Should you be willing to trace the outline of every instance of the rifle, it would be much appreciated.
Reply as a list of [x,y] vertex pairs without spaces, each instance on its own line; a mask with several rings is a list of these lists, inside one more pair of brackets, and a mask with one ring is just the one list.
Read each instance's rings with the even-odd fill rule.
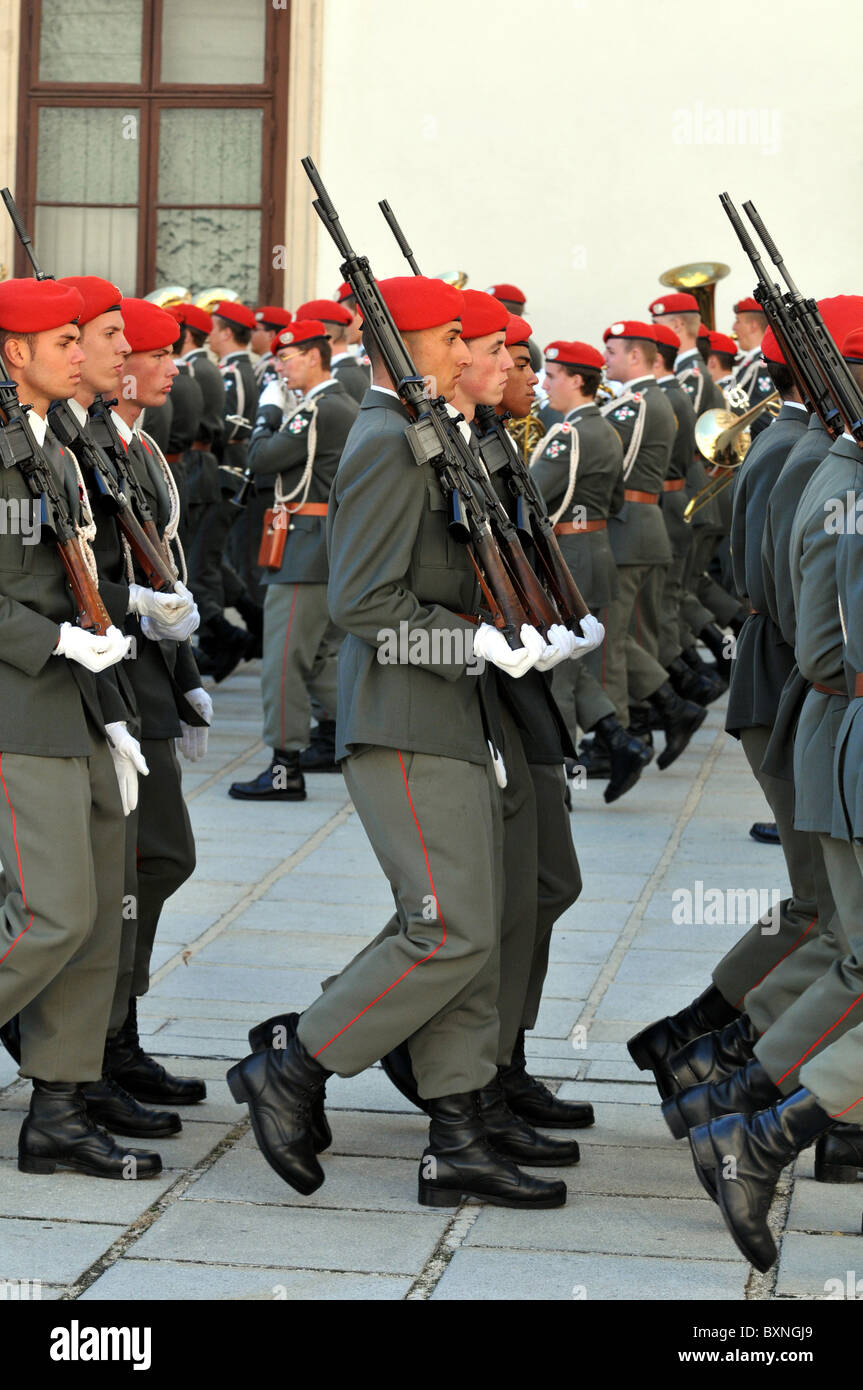
[[39,502],[42,525],[53,532],[78,610],[78,624],[86,631],[103,636],[112,623],[84,558],[68,500],[57,484],[51,465],[34,437],[24,406],[20,404],[15,383],[4,379],[0,384],[0,415],[4,424],[0,431],[0,463],[6,468],[17,466],[24,478],[31,495]]
[[818,367],[822,378],[848,431],[858,444],[863,445],[863,394],[827,327],[814,298],[804,298],[786,268],[783,258],[750,199],[742,205],[787,286],[785,302]]
[[762,259],[740,216],[727,193],[721,193],[720,201],[756,274],[757,282],[753,295],[761,305],[794,378],[802,399],[809,410],[817,414],[825,428],[835,439],[842,431],[842,422],[831,391],[826,386],[820,361],[803,335],[778,284],[771,280],[763,264]]
[[[590,610],[581,595],[561,551],[542,498],[528,469],[514,448],[504,425],[505,419],[490,405],[476,405],[475,419],[480,431],[478,442],[480,453],[491,477],[499,473],[516,501],[516,531],[534,544],[545,573],[545,582],[565,626],[572,627],[574,622],[588,615]],[[381,200],[379,206],[402,252],[415,275],[422,274],[407,240],[387,200]]]
[[[107,412],[100,409],[105,403],[97,396],[90,414],[94,436],[100,435],[96,446],[89,440],[72,412],[64,401],[53,402],[48,414],[49,423],[58,441],[73,453],[81,466],[92,470],[97,490],[112,511],[151,587],[155,590],[173,589],[177,576],[167,559],[146,498],[128,466],[124,447]],[[39,264],[22,218],[9,188],[5,186],[0,193],[18,238],[28,257],[37,280],[54,279]],[[119,487],[103,464],[99,452],[100,448],[112,458],[120,481]],[[133,497],[141,520],[137,520],[128,497]]]

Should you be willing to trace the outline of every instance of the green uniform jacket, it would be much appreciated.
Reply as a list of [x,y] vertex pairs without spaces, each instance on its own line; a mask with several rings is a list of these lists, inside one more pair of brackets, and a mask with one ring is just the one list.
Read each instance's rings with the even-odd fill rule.
[[855,506],[853,520],[837,538],[836,575],[838,598],[844,620],[844,657],[847,686],[851,697],[838,737],[834,770],[835,797],[834,805],[839,827],[834,823],[833,834],[843,838],[863,839],[863,697],[854,695],[856,677],[863,672],[863,623],[859,620],[863,606],[863,535],[857,527],[861,526],[859,507],[863,502],[863,456],[858,449],[859,458],[854,475]]
[[821,683],[843,693],[835,695],[809,689],[801,711],[794,742],[795,828],[830,834],[835,825],[832,769],[839,730],[847,708],[843,640],[836,586],[837,531],[827,523],[830,499],[839,499],[844,506],[846,491],[854,486],[860,451],[854,440],[841,437],[835,441],[803,492],[792,524],[789,551],[791,576],[797,617],[795,654],[800,672],[808,681]]
[[[477,614],[481,595],[467,550],[448,533],[448,506],[432,465],[417,465],[404,434],[410,419],[397,397],[372,388],[367,394],[346,443],[331,494],[327,538],[330,568],[328,599],[332,620],[347,633],[339,654],[337,759],[371,744],[483,763],[488,759],[479,676],[470,673],[467,653],[455,641],[474,626],[458,614]],[[403,648],[413,649],[424,664],[381,660],[399,639],[404,634]]]
[[[225,444],[223,454],[224,463],[245,469],[248,443],[256,416],[259,391],[249,350],[241,350],[228,355],[219,365],[224,389]],[[243,416],[250,424],[244,425],[229,422],[227,416]]]
[[[632,389],[645,399],[645,417],[640,446],[624,483],[626,489],[662,495],[662,483],[667,476],[677,427],[673,409],[666,395],[652,376],[627,383],[626,390]],[[617,565],[668,564],[672,557],[667,531],[658,505],[627,500],[619,513],[610,519],[608,535]],[[638,416],[637,401],[625,401],[613,404],[605,417],[620,436],[625,458]]]
[[[829,450],[832,440],[815,414],[810,417],[806,431],[793,447],[771,492],[767,505],[762,546],[762,562],[765,608],[787,643],[793,648],[796,641],[796,621],[789,563],[790,532],[797,506],[805,486]],[[793,781],[793,740],[799,714],[809,685],[795,664],[783,689],[768,747],[762,766],[771,775]]]
[[[561,522],[573,521],[573,508],[584,508],[578,513],[589,521],[606,520],[624,505],[624,488],[622,472],[623,449],[617,432],[592,403],[570,412],[566,422],[578,433],[579,455],[574,489],[565,514],[560,517]],[[567,534],[557,537],[561,551],[588,606],[596,609],[608,605],[618,592],[617,571],[607,530]],[[550,514],[556,513],[567,491],[569,476],[570,448],[568,432],[561,432],[551,441],[530,470]]]
[[371,375],[369,366],[366,358],[366,365],[354,356],[350,355],[335,363],[332,368],[333,375],[351,397],[359,404],[362,400],[371,383]]
[[[679,356],[675,364],[675,372],[691,400],[696,418],[709,409],[716,408],[728,409],[724,395],[711,376],[697,349],[690,349]],[[695,377],[694,372],[698,373],[699,380]]]
[[[677,426],[666,481],[687,479],[695,451],[695,415],[689,394],[674,375],[658,379],[658,384],[671,404]],[[686,522],[683,515],[689,499],[688,488],[663,492],[659,503],[673,553],[677,557],[687,554],[692,543],[693,536],[691,524]]]
[[741,729],[773,726],[782,690],[794,664],[794,652],[766,610],[761,552],[768,498],[794,445],[806,432],[807,417],[804,407],[786,403],[772,424],[751,444],[735,483],[731,529],[731,551],[735,590],[755,611],[748,616],[738,637],[730,687],[725,729],[737,737]]
[[174,408],[171,395],[165,398],[163,405],[156,407],[148,407],[142,412],[141,421],[141,428],[156,442],[164,454],[170,450],[169,442],[172,429]]
[[[257,424],[249,452],[249,466],[254,473],[258,489],[274,490],[277,475],[281,475],[283,492],[290,493],[297,486],[307,462],[310,425],[314,417],[317,433],[314,462],[306,502],[327,503],[345,442],[359,411],[359,406],[338,381],[332,380],[286,421],[282,429],[274,432],[265,422]],[[263,571],[262,583],[325,583],[328,578],[325,516],[294,515],[290,521],[281,567],[278,571]]]
[[220,371],[208,355],[206,349],[200,348],[187,353],[184,360],[201,389],[203,400],[203,411],[200,426],[200,441],[211,445],[213,451],[219,457],[223,448],[225,429],[225,389]]
[[179,373],[172,383],[169,400],[173,408],[167,449],[162,452],[180,453],[201,437],[200,430],[204,408],[203,391],[186,363],[178,362]]

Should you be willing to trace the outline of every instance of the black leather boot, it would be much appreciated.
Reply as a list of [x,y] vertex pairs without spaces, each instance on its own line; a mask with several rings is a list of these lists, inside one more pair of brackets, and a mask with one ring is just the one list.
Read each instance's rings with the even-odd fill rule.
[[177,1134],[183,1129],[179,1114],[167,1111],[149,1110],[142,1106],[116,1082],[104,1075],[99,1081],[80,1083],[88,1114],[95,1123],[116,1134],[152,1139]]
[[98,1127],[88,1113],[79,1086],[74,1083],[34,1080],[29,1113],[25,1119],[19,1136],[18,1165],[20,1171],[35,1174],[51,1174],[59,1166],[97,1177],[122,1180],[156,1177],[162,1170],[161,1158],[157,1153],[119,1147],[105,1130]]
[[578,1163],[581,1156],[577,1141],[553,1139],[540,1134],[512,1111],[508,1104],[499,1075],[477,1092],[478,1114],[497,1154],[527,1166],[560,1166]]
[[622,726],[615,716],[608,715],[602,718],[594,727],[595,740],[608,754],[610,779],[604,791],[604,801],[610,804],[618,799],[633,787],[654,755],[652,749]]
[[725,1027],[694,1039],[669,1059],[668,1070],[672,1079],[674,1091],[685,1090],[701,1083],[719,1080],[743,1066],[751,1059],[758,1035],[748,1015],[744,1013]]
[[606,780],[611,774],[611,763],[609,751],[595,739],[583,738],[578,748],[577,759],[566,761],[567,775],[574,778],[577,774],[590,780]]
[[749,834],[751,838],[760,843],[771,844],[777,846],[781,846],[781,840],[779,835],[777,826],[775,822],[756,822],[750,827]]
[[682,699],[692,701],[702,706],[707,706],[722,695],[728,688],[725,681],[702,670],[695,670],[679,656],[668,663],[669,681],[674,690]]
[[583,1128],[593,1126],[595,1119],[593,1108],[589,1103],[560,1100],[541,1082],[527,1072],[524,1047],[525,1029],[518,1032],[509,1067],[499,1067],[499,1074],[509,1108],[522,1119],[545,1128]]
[[218,614],[200,626],[198,637],[198,648],[208,658],[208,673],[218,682],[224,680],[246,656],[249,645],[249,633],[226,619],[223,614]]
[[859,1173],[863,1170],[863,1126],[838,1124],[835,1129],[817,1140],[815,1155],[815,1180],[824,1183],[848,1183],[857,1182]]
[[685,749],[693,735],[706,719],[706,709],[690,701],[680,699],[668,682],[664,682],[649,698],[649,702],[658,714],[665,738],[665,745],[656,762],[660,770],[665,770],[676,760]]
[[426,1114],[430,1113],[429,1102],[420,1096],[412,1066],[411,1056],[407,1042],[403,1042],[380,1059],[382,1068],[390,1081],[403,1097],[412,1105]]
[[707,675],[711,678],[721,682],[724,689],[728,689],[728,684],[723,678],[714,662],[705,661],[699,654],[696,648],[692,646],[681,650],[681,658],[692,670]]
[[263,608],[248,595],[244,595],[237,600],[235,606],[246,624],[247,632],[247,638],[244,653],[244,660],[251,660],[262,657],[263,651]]
[[307,799],[304,778],[300,768],[300,751],[275,749],[271,765],[250,782],[230,784],[228,795],[235,799],[262,801],[301,801]]
[[175,1077],[152,1057],[145,1053],[139,1041],[137,1018],[137,998],[131,998],[126,1019],[117,1035],[106,1040],[105,1050],[104,1073],[116,1082],[138,1101],[151,1104],[186,1105],[198,1103],[206,1098],[206,1084],[199,1079]]
[[694,1001],[676,1014],[656,1021],[632,1037],[627,1044],[628,1051],[639,1070],[653,1070],[660,1095],[664,1098],[672,1094],[674,1081],[667,1068],[671,1057],[694,1038],[723,1027],[739,1016],[739,1011],[729,1004],[715,986],[711,985]]
[[304,772],[326,772],[339,773],[340,765],[335,759],[336,733],[335,720],[321,720],[312,734],[309,747],[300,752],[299,763],[300,770]]
[[752,1114],[735,1113],[714,1119],[697,1131],[694,1137],[698,1144],[712,1149],[718,1204],[730,1234],[741,1252],[760,1272],[766,1272],[777,1260],[777,1250],[767,1224],[767,1214],[780,1173],[800,1152],[837,1123],[817,1103],[811,1093],[802,1088],[775,1105]]
[[653,749],[653,729],[660,729],[661,725],[651,705],[645,701],[629,705],[629,719],[628,730],[629,734],[645,743],[649,748]]
[[726,682],[730,682],[732,667],[732,659],[728,650],[731,645],[727,636],[717,624],[710,622],[698,634],[699,639],[711,653],[715,660],[718,673]]
[[255,1137],[263,1156],[280,1177],[303,1195],[309,1195],[323,1184],[324,1173],[317,1159],[312,1131],[311,1114],[330,1073],[308,1054],[295,1034],[285,1049],[270,1049],[247,1057],[228,1071],[227,1079],[234,1101],[248,1106]]
[[21,1041],[19,1016],[16,1014],[0,1028],[0,1040],[12,1059],[19,1065],[21,1061]]
[[519,1208],[546,1209],[562,1206],[566,1200],[566,1185],[560,1180],[541,1180],[523,1172],[510,1160],[496,1152],[480,1118],[476,1091],[433,1098],[429,1103],[431,1118],[428,1143],[420,1163],[417,1201],[422,1205],[436,1207],[454,1207],[464,1197],[476,1197],[494,1205]]
[[700,1084],[665,1100],[662,1106],[662,1113],[673,1136],[678,1139],[686,1138],[688,1131],[717,1117],[730,1114],[751,1114],[779,1102],[782,1094],[770,1079],[758,1060],[753,1057],[742,1067],[719,1081]]
[[[263,1052],[276,1046],[283,1047],[295,1036],[300,1016],[297,1012],[273,1016],[249,1030],[248,1036],[249,1044],[253,1052]],[[332,1144],[332,1133],[325,1114],[326,1087],[324,1083],[311,1111],[311,1124],[314,1147],[317,1154],[324,1151]]]

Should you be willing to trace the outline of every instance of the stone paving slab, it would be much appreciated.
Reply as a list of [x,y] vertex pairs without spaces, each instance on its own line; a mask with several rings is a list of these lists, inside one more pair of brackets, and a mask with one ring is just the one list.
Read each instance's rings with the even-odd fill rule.
[[369,1275],[282,1268],[242,1268],[210,1263],[183,1263],[166,1260],[152,1261],[124,1258],[97,1279],[82,1296],[80,1301],[117,1300],[193,1301],[197,1300],[326,1301],[390,1301],[403,1299],[412,1284],[411,1277],[403,1275]]
[[664,1299],[727,1300],[743,1298],[746,1266],[715,1260],[693,1262],[630,1256],[620,1257],[594,1253],[587,1255],[505,1250],[487,1250],[470,1247],[457,1251],[432,1295],[432,1300],[564,1300],[571,1303],[573,1299],[603,1300]]

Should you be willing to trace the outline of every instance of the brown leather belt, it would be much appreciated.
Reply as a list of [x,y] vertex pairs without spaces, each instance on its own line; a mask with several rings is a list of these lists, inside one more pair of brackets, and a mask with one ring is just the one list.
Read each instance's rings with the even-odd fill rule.
[[328,512],[328,503],[306,503],[296,507],[292,507],[288,503],[286,509],[290,516],[299,515],[322,516],[326,516]]
[[654,504],[658,503],[660,494],[652,493],[636,490],[626,489],[624,495],[626,501],[630,501],[648,504]]
[[820,693],[838,697],[847,698],[847,692],[844,690],[840,690],[818,682],[812,682],[812,688]]
[[182,460],[183,453],[190,450],[210,452],[210,445],[199,441],[195,441],[186,446],[184,450],[165,454],[166,461],[170,463],[175,463]]
[[682,490],[686,485],[686,478],[666,480],[663,483],[663,492],[674,492]]
[[559,523],[554,526],[554,533],[557,535],[565,535],[590,532],[595,532],[607,529],[607,520],[595,520],[580,523],[566,522]]
[[182,457],[182,451],[177,451],[179,452],[166,453],[165,456],[166,461],[170,463],[176,463],[181,461]]
[[195,440],[188,446],[191,450],[207,452],[211,452],[211,444],[205,441]]
[[854,686],[854,694],[855,698],[863,697],[863,674],[859,673],[855,675]]

